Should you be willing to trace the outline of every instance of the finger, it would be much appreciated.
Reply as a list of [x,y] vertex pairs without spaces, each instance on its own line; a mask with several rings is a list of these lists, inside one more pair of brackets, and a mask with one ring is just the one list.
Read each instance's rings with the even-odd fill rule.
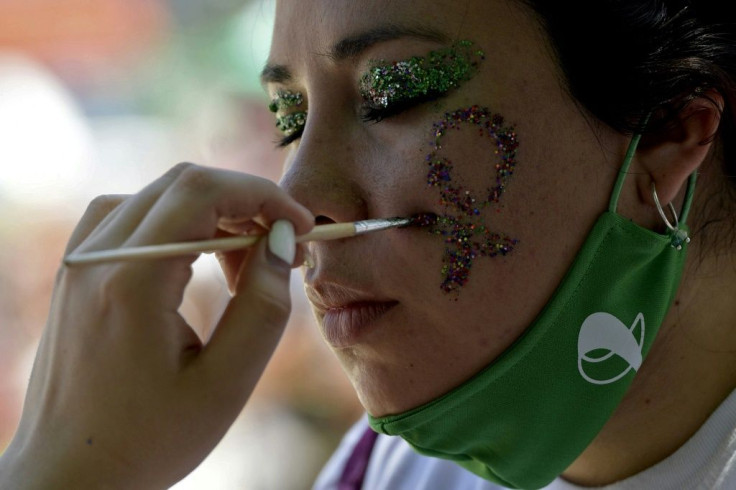
[[[247,249],[229,252],[217,253],[216,256],[226,279],[228,290],[231,296],[235,295],[239,273],[242,267],[243,261],[246,258],[249,250]],[[294,260],[290,267],[295,268],[307,264],[306,256],[307,257],[304,244],[297,244],[296,252]]]
[[101,195],[91,201],[79,222],[73,231],[69,240],[65,251],[65,255],[69,254],[81,244],[101,223],[107,217],[124,201],[130,196],[126,195]]
[[[234,251],[218,252],[215,254],[227,281],[228,290],[231,296],[235,294],[237,281],[239,273],[242,267],[243,261],[247,255],[249,249],[243,249]],[[297,244],[295,257],[293,263],[291,264],[292,268],[298,267],[304,264],[306,255],[304,243]],[[251,234],[268,235],[268,230],[259,225],[253,224],[247,227]],[[222,230],[217,232],[215,238],[237,236],[232,232],[227,232]]]
[[[218,224],[221,219],[237,220],[262,216],[266,222],[282,218],[297,222],[299,227],[306,232],[313,227],[314,217],[273,182],[261,178],[236,172],[192,166],[184,170],[159,198],[123,246],[136,246],[212,238],[218,231]],[[131,284],[136,284],[136,293],[141,300],[173,312],[177,309],[186,285],[183,279],[189,277],[191,264],[196,258],[195,254],[162,260],[120,264],[117,269],[118,277]]]
[[218,228],[232,235],[255,234],[267,234],[268,228],[265,227],[252,219],[246,219],[235,220],[229,219],[220,219],[218,223]]
[[216,257],[226,279],[228,291],[232,297],[235,294],[238,272],[247,255],[248,250],[237,250],[235,251],[225,252],[216,254]]
[[218,223],[223,219],[234,221],[261,216],[266,224],[279,219],[286,219],[292,222],[299,234],[306,233],[313,227],[314,219],[310,212],[287,194],[273,182],[262,178],[237,172],[193,166],[182,172],[156,203],[125,245],[133,246],[212,238],[218,229]]
[[[250,249],[241,249],[237,250],[216,252],[216,256],[227,282],[228,290],[231,296],[235,295],[237,279],[243,263]],[[226,230],[222,230],[222,224],[220,224],[220,229],[215,233],[215,238],[238,236],[242,234],[232,227],[230,227]],[[259,225],[253,224],[253,233],[261,235],[266,235],[269,231]]]
[[206,372],[206,382],[220,391],[218,398],[237,400],[241,407],[255,385],[278,342],[288,319],[291,306],[289,291],[290,265],[294,258],[295,246],[293,226],[280,226],[284,221],[275,224],[267,240],[261,240],[245,260],[238,281],[237,290],[221,318],[209,343],[197,360],[198,368]]
[[170,169],[163,175],[145,187],[136,194],[128,199],[104,220],[100,224],[89,236],[78,251],[98,250],[119,247],[130,235],[144,218],[150,209],[165,191],[180,174],[194,164],[188,163],[180,163]]

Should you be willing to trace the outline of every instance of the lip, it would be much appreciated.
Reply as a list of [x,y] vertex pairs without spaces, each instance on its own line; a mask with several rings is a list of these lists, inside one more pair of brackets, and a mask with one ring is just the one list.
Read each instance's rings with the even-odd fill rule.
[[381,318],[398,304],[398,301],[379,297],[370,293],[332,283],[311,285],[306,288],[307,295],[314,308],[326,341],[334,348],[346,348],[361,343],[366,335],[375,329]]
[[336,348],[345,348],[360,343],[362,337],[377,323],[378,319],[399,303],[397,302],[363,302],[354,303],[338,308],[332,308],[326,311],[322,319],[322,325],[325,338],[329,344]]

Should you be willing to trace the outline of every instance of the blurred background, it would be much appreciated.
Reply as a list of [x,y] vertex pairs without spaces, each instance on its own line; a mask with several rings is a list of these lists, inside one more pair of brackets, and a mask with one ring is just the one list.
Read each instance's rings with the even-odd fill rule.
[[[273,19],[272,0],[0,0],[0,452],[8,445],[18,422],[28,376],[48,309],[54,277],[68,236],[90,200],[98,194],[133,193],[179,161],[189,161],[278,178],[283,155],[274,149],[275,127],[257,78],[266,58]],[[175,489],[309,489],[313,479],[346,428],[360,416],[361,410],[339,366],[319,338],[297,274],[293,283],[294,312],[286,334],[248,406],[211,456]],[[195,263],[195,274],[181,311],[200,331],[207,331],[219,315],[227,297],[224,280],[215,261],[206,256]]]

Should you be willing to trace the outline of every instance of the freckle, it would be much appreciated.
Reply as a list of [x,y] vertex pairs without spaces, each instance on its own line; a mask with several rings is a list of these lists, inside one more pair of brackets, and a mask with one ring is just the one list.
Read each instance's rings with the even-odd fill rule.
[[414,366],[413,362],[412,364],[411,362],[409,365],[410,368],[413,368]]
[[676,305],[674,306],[678,306],[680,305],[680,301],[678,300],[676,300],[674,304]]
[[651,403],[651,399],[647,398],[644,401],[645,404],[648,405]]
[[91,437],[86,440],[87,445],[92,445],[93,443],[93,441]]

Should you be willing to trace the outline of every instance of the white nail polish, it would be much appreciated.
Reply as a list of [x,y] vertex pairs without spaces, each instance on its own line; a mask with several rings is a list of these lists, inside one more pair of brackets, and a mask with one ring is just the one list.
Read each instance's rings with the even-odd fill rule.
[[296,251],[295,234],[293,224],[287,220],[279,220],[274,222],[269,233],[268,240],[269,249],[271,253],[288,264],[293,264]]

